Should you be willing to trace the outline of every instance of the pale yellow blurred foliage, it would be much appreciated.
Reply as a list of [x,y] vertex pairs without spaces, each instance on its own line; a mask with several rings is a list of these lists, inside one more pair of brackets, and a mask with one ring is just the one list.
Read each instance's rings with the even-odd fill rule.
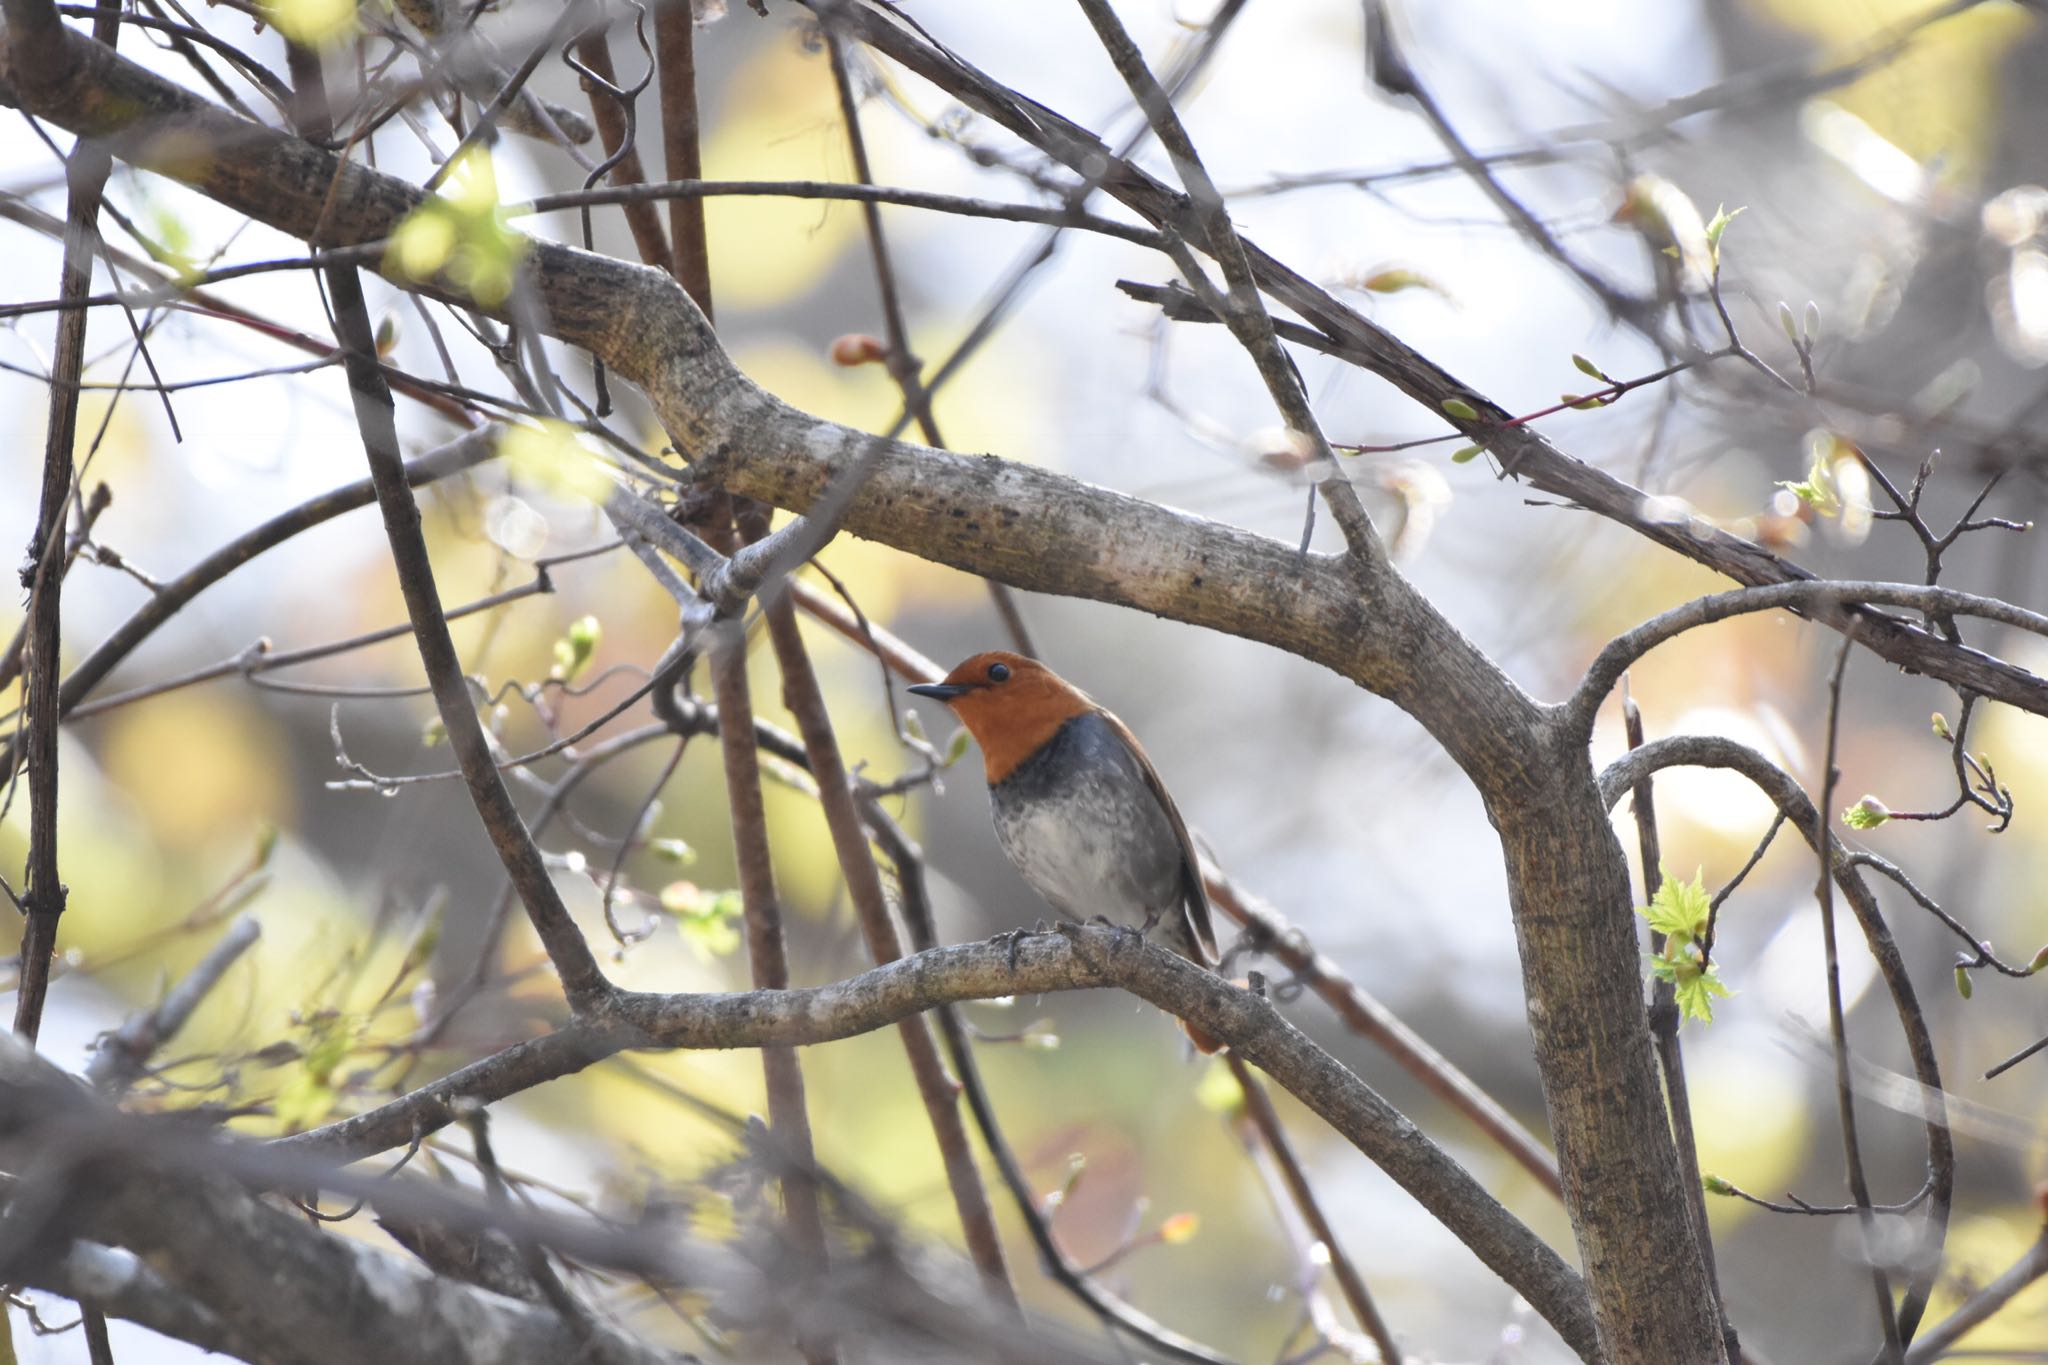
[[[119,788],[105,778],[85,747],[68,734],[60,740],[59,767],[61,774],[58,832],[62,874],[68,889],[67,911],[60,924],[60,946],[82,948],[90,957],[131,940],[137,933],[160,924],[175,909],[166,858],[148,824]],[[19,870],[27,850],[28,802],[20,792],[0,824],[0,864]]]
[[[1701,1171],[1763,1197],[1776,1199],[1796,1181],[1809,1156],[1812,1076],[1776,1049],[1754,1047],[1743,1040],[1708,1039],[1687,1044],[1686,1070]],[[1736,1197],[1708,1195],[1706,1204],[1717,1235],[1724,1235],[1743,1222],[1766,1211]],[[1734,982],[1740,1004],[1741,981]]]
[[[118,489],[143,489],[156,486],[148,465],[164,447],[161,409],[151,406],[143,395],[127,394],[115,405],[113,392],[86,388],[79,396],[75,438],[73,443],[74,459],[83,463],[78,476],[85,489],[104,480]],[[13,413],[13,448],[25,481],[13,485],[34,504],[40,462],[47,426],[47,391],[39,391],[34,401],[22,403]],[[152,498],[133,495],[116,498],[98,524],[103,533],[115,527],[127,531],[151,529],[164,523],[169,507]],[[121,377],[120,367],[104,365],[87,370],[86,382],[113,382]]]
[[294,818],[289,769],[278,760],[290,750],[282,734],[257,705],[227,684],[182,689],[114,712],[103,723],[101,750],[107,779],[121,790],[158,843],[175,850],[251,841],[259,823],[289,826]]
[[732,1151],[734,1135],[720,1122],[631,1074],[641,1070],[680,1091],[740,1115],[765,1113],[765,1090],[759,1054],[750,1050],[650,1052],[634,1054],[624,1065],[593,1068],[541,1091],[531,1101],[542,1117],[572,1116],[575,1123],[591,1125],[607,1139],[637,1150],[664,1175],[695,1175],[709,1163],[707,1157]]
[[[2001,782],[2011,788],[2020,813],[2043,810],[2048,800],[2048,719],[1999,705],[1979,705],[1966,743],[1971,752],[1989,755]],[[2038,673],[2048,669],[2048,641],[2021,636],[2000,652],[2018,666]],[[1951,724],[1957,719],[1952,705],[1945,712]]]
[[[1659,646],[1634,664],[1629,671],[1630,692],[1642,710],[1646,734],[1651,739],[1682,733],[1727,734],[1798,771],[1803,761],[1794,736],[1772,702],[1806,684],[1816,673],[1810,630],[1780,614],[1753,614],[1720,622]],[[1656,788],[1667,856],[1688,877],[1694,862],[1704,862],[1711,877],[1731,874],[1745,859],[1771,817],[1773,807],[1743,777],[1723,771],[1681,770],[1659,775]],[[1625,569],[1604,576],[1601,590],[1580,598],[1577,631],[1588,660],[1601,644],[1678,602],[1727,589],[1729,582],[1691,563],[1656,550],[1629,550]],[[1595,743],[1598,755],[1617,757],[1624,746],[1618,693],[1603,709]],[[1628,821],[1626,803],[1616,806],[1617,820]],[[1623,843],[1633,849],[1634,833],[1626,832]]]
[[[1929,1304],[1928,1321],[1939,1322],[1959,1307],[1970,1290],[1984,1285],[2010,1267],[2041,1234],[2041,1213],[2023,1200],[2008,1211],[1960,1219],[1951,1230],[1946,1251],[1946,1273],[1938,1282]],[[2035,1359],[2048,1332],[2048,1280],[2042,1280],[2021,1292],[1990,1320],[1961,1338],[1954,1355],[1967,1355],[1991,1365]],[[2000,1354],[2000,1347],[2011,1350],[2011,1356]]]
[[[2048,872],[2048,719],[2008,707],[1993,705],[1978,707],[1967,742],[1970,752],[1990,758],[2000,782],[2011,789],[2017,813],[2012,829],[2001,838],[1997,852],[2003,884],[2019,892],[2005,897],[2006,924],[2000,927],[2002,948],[2024,960],[2038,943],[2048,942],[2048,906],[2033,891]],[[2036,673],[2048,671],[2048,642],[2029,637],[2016,640],[2004,654],[2020,666]],[[1952,724],[1956,716],[1951,706],[1947,715]]]
[[277,925],[258,945],[259,988],[250,1011],[256,1046],[284,1038],[297,1046],[303,1055],[276,1068],[252,1069],[246,1076],[252,1090],[269,1096],[270,1114],[253,1116],[243,1125],[248,1132],[300,1132],[357,1105],[350,1092],[364,1090],[369,1104],[377,1103],[376,1079],[389,1079],[394,1059],[383,1048],[404,1043],[421,1023],[409,1005],[409,993],[425,960],[412,936],[416,925],[401,922],[386,933],[371,935],[364,926],[360,907],[339,896],[305,895],[303,886],[294,895],[265,898],[259,905],[266,930]]
[[855,1173],[855,1186],[878,1204],[929,1234],[959,1243],[959,1219],[949,1195],[930,1123],[915,1089],[895,1030],[884,1030],[805,1051],[809,1088],[833,1121],[819,1137],[819,1158],[836,1171]]
[[[438,597],[444,608],[452,610],[478,598],[530,581],[533,570],[496,546],[484,532],[483,501],[469,482],[448,481],[421,496],[422,529],[430,553]],[[409,616],[387,553],[366,556],[353,577],[334,595],[342,603],[324,629],[349,634],[406,625]],[[382,676],[419,681],[418,649],[410,637],[315,665],[346,677]],[[528,600],[510,608],[452,619],[449,627],[467,670],[485,667],[475,656],[483,643],[534,610],[552,616]],[[530,676],[544,676],[554,635],[549,633],[522,663],[539,665]],[[326,640],[324,632],[317,638],[278,638],[281,648]]]
[[[1901,54],[1827,97],[1914,159],[1944,184],[1967,185],[1981,173],[1998,112],[2000,60],[2032,21],[2019,4],[1981,4],[1926,27]],[[1752,11],[1827,44],[1838,58],[1937,8],[1926,0],[1746,0]]]
[[[725,107],[705,123],[710,131],[703,144],[704,174],[711,179],[786,180],[843,180],[849,177],[849,163],[831,68],[822,55],[785,41],[765,44],[732,75]],[[741,306],[762,306],[786,302],[811,290],[856,240],[861,227],[858,209],[852,204],[762,196],[718,196],[705,200],[709,252],[717,300]]]
[[308,46],[319,47],[339,42],[357,31],[356,0],[262,0],[260,7],[262,14],[280,33],[294,41]]
[[[0,601],[0,652],[4,650],[26,623],[25,607],[16,600]],[[18,675],[4,686],[0,686],[0,715],[6,715],[23,702],[22,679]]]

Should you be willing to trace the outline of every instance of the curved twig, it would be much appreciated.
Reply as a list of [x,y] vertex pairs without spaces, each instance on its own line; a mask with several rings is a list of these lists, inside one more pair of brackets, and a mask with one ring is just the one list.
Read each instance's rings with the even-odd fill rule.
[[1601,793],[1610,806],[1648,774],[1677,765],[1735,770],[1758,787],[1817,851],[1825,838],[1833,878],[1856,917],[1895,1006],[1917,1079],[1926,1097],[1927,1164],[1934,1185],[1925,1216],[1926,1246],[1898,1307],[1897,1320],[1901,1339],[1909,1341],[1923,1313],[1940,1266],[1939,1249],[1945,1238],[1955,1187],[1955,1142],[1947,1120],[1940,1068],[1934,1044],[1906,966],[1869,886],[1849,851],[1826,828],[1825,820],[1797,781],[1753,748],[1720,736],[1678,736],[1650,742],[1613,763],[1600,774]]
[[[1858,606],[1884,605],[1981,618],[2048,637],[2048,617],[1996,599],[1939,587],[1875,581],[1811,580],[1737,589],[1692,600],[1615,637],[1598,654],[1563,709],[1570,722],[1589,735],[1595,713],[1626,670],[1651,649],[1697,627],[1745,614],[1785,607],[1838,627],[1854,616],[1859,632],[1868,614],[1854,612]],[[1908,622],[1889,621],[1894,628],[1913,630]],[[1962,651],[1989,658],[1958,644]]]

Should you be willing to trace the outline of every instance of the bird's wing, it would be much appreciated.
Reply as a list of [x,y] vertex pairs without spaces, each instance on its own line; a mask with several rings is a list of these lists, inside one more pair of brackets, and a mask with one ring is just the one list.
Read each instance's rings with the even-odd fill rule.
[[1128,752],[1136,759],[1148,786],[1167,816],[1180,850],[1182,891],[1181,904],[1189,941],[1196,951],[1192,956],[1199,966],[1213,967],[1220,959],[1197,855],[1182,817],[1147,755],[1132,733],[1117,717],[1105,710],[1098,712],[1123,742]]

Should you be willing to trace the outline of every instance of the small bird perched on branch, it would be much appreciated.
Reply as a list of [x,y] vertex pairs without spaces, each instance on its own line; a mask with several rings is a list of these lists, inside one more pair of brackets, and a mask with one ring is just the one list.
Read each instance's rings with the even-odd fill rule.
[[[909,692],[944,702],[971,733],[983,752],[996,832],[1005,852],[1033,889],[1067,920],[1101,917],[1109,923],[1148,933],[1198,966],[1212,968],[1218,956],[1199,865],[1183,820],[1139,742],[1119,719],[1042,664],[1014,653],[986,651],[959,664],[941,683],[910,686]],[[1215,1051],[1214,1042],[1190,1027],[1189,1035],[1203,1051]]]

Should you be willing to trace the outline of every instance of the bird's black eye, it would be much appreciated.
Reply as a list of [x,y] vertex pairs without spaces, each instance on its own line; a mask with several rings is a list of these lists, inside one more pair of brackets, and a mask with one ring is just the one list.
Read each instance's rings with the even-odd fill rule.
[[1005,664],[999,662],[990,665],[987,671],[987,678],[994,683],[1000,683],[1008,680],[1012,674],[1010,668]]

